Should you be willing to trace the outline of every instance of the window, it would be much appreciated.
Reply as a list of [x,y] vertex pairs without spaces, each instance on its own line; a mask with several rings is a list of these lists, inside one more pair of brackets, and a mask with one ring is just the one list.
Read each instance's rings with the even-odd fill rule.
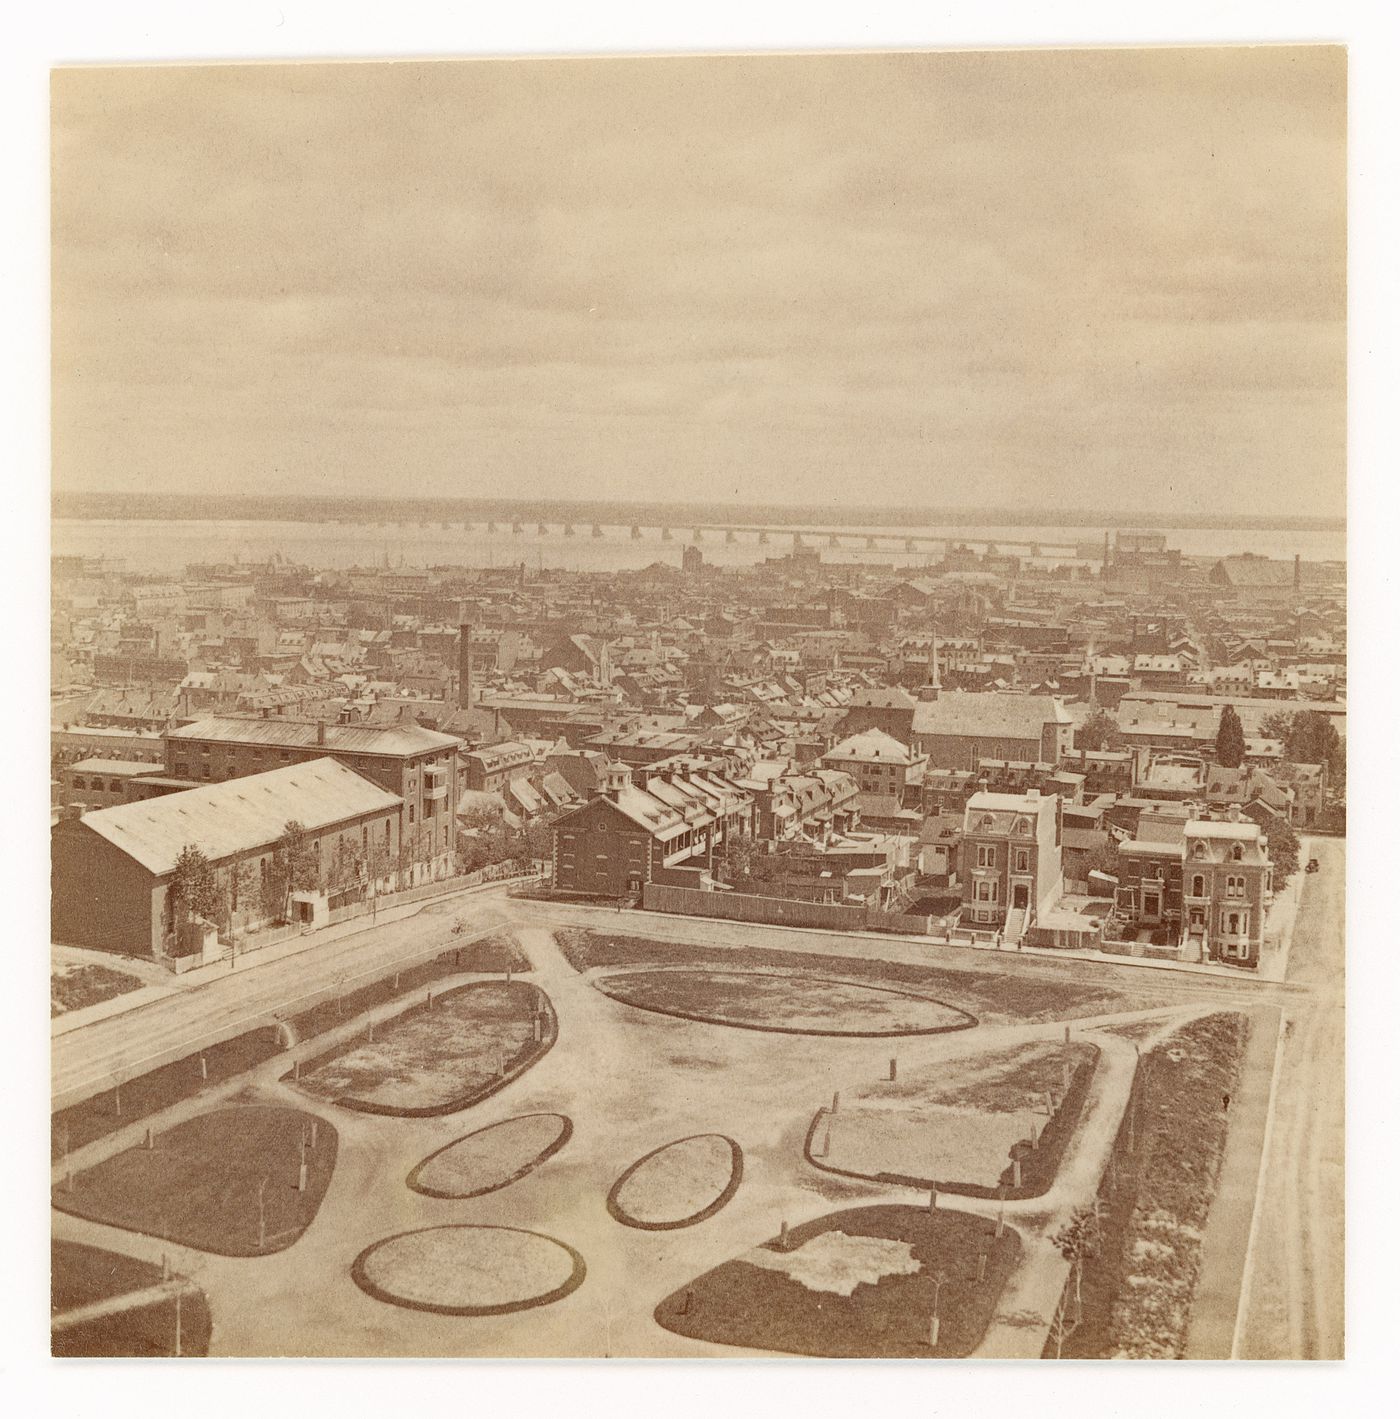
[[1023,817],[1016,820],[1014,831],[1019,835],[1028,835],[1031,831],[1029,819]]
[[984,880],[977,882],[975,892],[975,900],[982,902],[995,902],[997,898],[997,882]]
[[1243,898],[1245,894],[1245,879],[1241,876],[1231,875],[1226,878],[1226,896],[1232,898]]
[[1204,841],[1197,840],[1193,845],[1192,852],[1193,857],[1197,859],[1204,859],[1206,852]]
[[78,789],[86,789],[86,780],[81,776],[75,776],[73,780],[74,787]]
[[1030,871],[1029,852],[1024,849],[1018,849],[1016,855],[1016,870],[1023,873]]
[[1205,894],[1205,879],[1203,875],[1197,874],[1192,877],[1192,883],[1191,894],[1195,897],[1203,897]]
[[988,844],[977,844],[977,867],[982,868],[994,867],[995,863],[995,846]]
[[1243,848],[1241,844],[1237,844],[1232,848],[1231,857],[1233,861],[1238,862],[1243,861]]
[[408,820],[411,825],[415,820],[415,805],[410,804],[408,808]]

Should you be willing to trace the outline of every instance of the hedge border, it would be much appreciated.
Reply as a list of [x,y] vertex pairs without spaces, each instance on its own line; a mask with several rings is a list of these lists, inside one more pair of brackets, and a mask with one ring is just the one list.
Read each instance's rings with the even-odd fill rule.
[[[569,1141],[573,1132],[573,1121],[566,1115],[545,1111],[516,1115],[475,1130],[444,1145],[423,1158],[407,1175],[406,1184],[411,1190],[421,1195],[444,1200],[462,1200],[486,1195],[504,1188],[526,1176],[561,1150]],[[556,1118],[562,1126],[556,1138],[546,1147],[515,1172],[495,1183],[465,1192],[449,1192],[427,1186],[419,1180],[422,1173],[434,1159],[471,1138],[528,1118]]]
[[[931,1036],[974,1028],[980,1023],[979,1018],[940,999],[917,992],[857,980],[792,972],[732,969],[682,966],[678,967],[646,967],[626,969],[595,977],[590,983],[601,994],[617,1003],[658,1015],[704,1024],[763,1033],[826,1038],[883,1039]],[[631,975],[653,975],[684,972],[707,975],[743,975],[779,979],[796,979],[826,984],[854,986],[868,991],[899,996],[932,1004],[963,1017],[961,1022],[947,1025],[893,1030],[844,1030],[802,1029],[740,1021],[627,1000],[606,990],[602,982]]]
[[[528,1229],[488,1224],[461,1223],[410,1229],[380,1239],[362,1250],[351,1265],[351,1276],[357,1286],[375,1300],[402,1308],[444,1315],[463,1316],[488,1316],[509,1314],[550,1304],[571,1294],[582,1285],[587,1273],[586,1262],[576,1249],[552,1235]],[[572,1262],[571,1274],[559,1287],[526,1299],[489,1306],[453,1306],[410,1299],[385,1290],[374,1283],[365,1273],[365,1263],[374,1252],[393,1241],[420,1233],[442,1231],[508,1231],[539,1238],[558,1247],[568,1254]]]
[[[717,1214],[736,1194],[743,1180],[743,1150],[737,1141],[727,1135],[715,1133],[702,1133],[686,1136],[660,1145],[633,1162],[615,1181],[606,1198],[607,1210],[614,1220],[625,1226],[644,1231],[665,1231],[676,1230],[698,1224]],[[729,1181],[712,1202],[699,1211],[679,1220],[663,1222],[647,1222],[634,1217],[623,1209],[617,1199],[626,1182],[649,1161],[671,1148],[698,1138],[721,1138],[731,1149],[731,1167]]]
[[[1039,1136],[1039,1145],[1033,1148],[1026,1139],[1012,1145],[1009,1162],[997,1187],[958,1181],[951,1182],[891,1172],[863,1173],[831,1165],[815,1157],[811,1149],[818,1129],[829,1110],[822,1106],[813,1116],[804,1140],[803,1151],[805,1160],[819,1171],[868,1183],[894,1185],[989,1200],[1024,1201],[1044,1196],[1052,1187],[1067,1145],[1077,1126],[1101,1055],[1100,1047],[1090,1044],[1094,1057],[1075,1066],[1075,1073],[1058,1109]],[[1015,1159],[1022,1161],[1023,1181],[1019,1188],[1010,1184]]]

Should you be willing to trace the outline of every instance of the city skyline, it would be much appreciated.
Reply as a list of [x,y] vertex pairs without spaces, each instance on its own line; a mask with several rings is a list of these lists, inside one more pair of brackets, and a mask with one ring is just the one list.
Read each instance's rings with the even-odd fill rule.
[[1345,56],[1342,48],[1233,48],[66,69],[54,73],[54,485],[58,490],[171,491],[185,486],[357,496],[566,498],[581,487],[620,500],[963,506],[1014,501],[1162,514],[1177,509],[1341,516],[1345,497]]

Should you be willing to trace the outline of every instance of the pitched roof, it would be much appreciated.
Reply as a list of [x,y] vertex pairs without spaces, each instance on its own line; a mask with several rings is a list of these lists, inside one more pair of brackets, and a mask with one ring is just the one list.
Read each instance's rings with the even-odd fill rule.
[[367,725],[325,724],[323,743],[318,740],[319,725],[300,721],[228,716],[204,719],[171,731],[168,738],[217,741],[294,748],[319,748],[331,752],[399,757],[457,748],[460,741],[454,737],[426,729],[417,724]]
[[171,871],[181,850],[188,844],[197,844],[212,861],[276,842],[283,834],[287,822],[294,819],[313,832],[352,817],[400,807],[402,800],[329,757],[89,813],[80,822],[158,876]]
[[1054,697],[990,692],[943,691],[937,699],[917,702],[913,719],[913,734],[1039,739],[1046,724],[1069,724],[1073,721],[1062,703]]

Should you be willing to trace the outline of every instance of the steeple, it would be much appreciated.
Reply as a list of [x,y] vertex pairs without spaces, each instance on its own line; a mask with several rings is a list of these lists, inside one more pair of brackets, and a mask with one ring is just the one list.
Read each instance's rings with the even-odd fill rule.
[[920,690],[919,697],[924,703],[938,700],[941,687],[938,648],[938,637],[935,629],[931,637],[929,653],[928,680]]

